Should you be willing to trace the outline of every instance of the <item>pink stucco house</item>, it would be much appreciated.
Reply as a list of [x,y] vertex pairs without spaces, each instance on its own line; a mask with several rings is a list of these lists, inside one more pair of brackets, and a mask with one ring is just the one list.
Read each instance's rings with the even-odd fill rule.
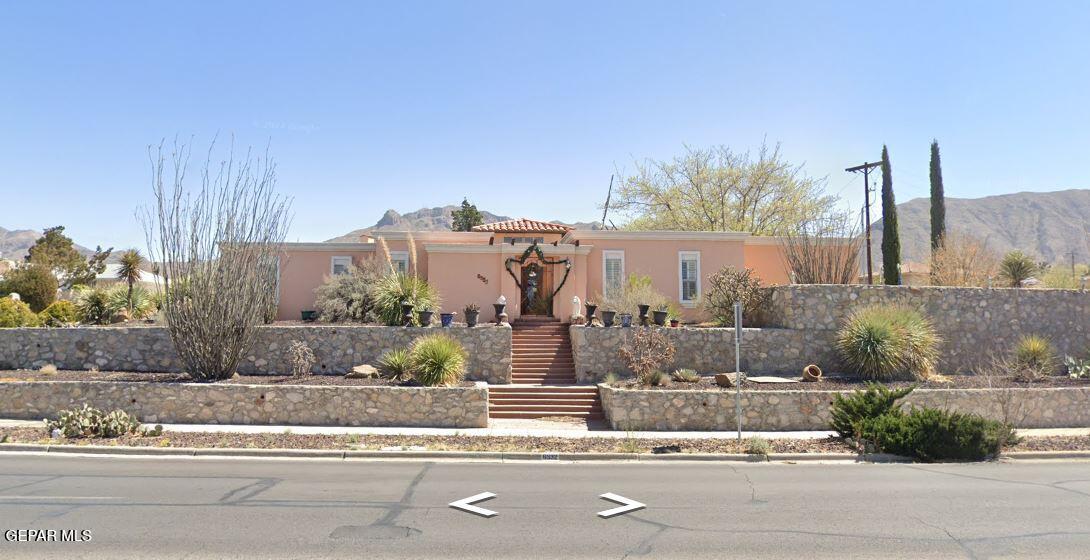
[[[699,321],[705,317],[699,304],[708,276],[728,265],[754,269],[766,285],[789,283],[781,238],[753,236],[743,232],[715,232],[579,230],[563,225],[524,219],[479,225],[471,232],[384,232],[361,236],[357,243],[286,243],[279,264],[279,319],[299,319],[302,311],[313,309],[315,298],[314,291],[330,275],[344,273],[351,264],[382,256],[380,237],[384,240],[394,264],[407,270],[411,239],[417,252],[417,273],[423,275],[441,294],[444,310],[459,311],[469,302],[480,305],[482,321],[492,319],[492,305],[501,295],[506,297],[510,320],[525,314],[541,314],[542,308],[528,309],[529,292],[537,296],[553,294],[551,315],[566,321],[571,314],[574,295],[583,301],[620,288],[630,274],[649,275],[655,288],[678,302],[684,321]],[[534,243],[540,249],[523,258]]]

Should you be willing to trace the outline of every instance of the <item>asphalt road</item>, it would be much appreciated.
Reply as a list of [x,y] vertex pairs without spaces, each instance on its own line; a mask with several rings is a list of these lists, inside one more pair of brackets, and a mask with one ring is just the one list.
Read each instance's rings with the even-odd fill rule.
[[[957,465],[749,464],[698,463],[588,464],[401,462],[74,457],[4,454],[0,464],[0,558],[431,558],[731,558],[1090,558],[1090,462],[1066,462]],[[21,530],[90,530],[90,542],[9,542]],[[610,491],[648,504],[646,510],[600,520],[595,513],[616,506],[597,497]],[[481,492],[496,492],[496,498],[478,505],[500,512],[490,520],[447,507],[447,503]]]

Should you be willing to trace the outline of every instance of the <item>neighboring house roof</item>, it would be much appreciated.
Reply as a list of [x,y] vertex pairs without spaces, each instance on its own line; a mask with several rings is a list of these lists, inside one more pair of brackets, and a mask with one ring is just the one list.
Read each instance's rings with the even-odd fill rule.
[[521,218],[521,219],[496,222],[475,226],[471,229],[476,232],[521,233],[565,233],[573,229],[572,227],[553,223]]
[[[121,266],[119,263],[106,264],[106,267],[101,274],[96,275],[96,281],[118,281],[118,272]],[[162,278],[158,275],[141,269],[139,282],[148,283],[153,283],[158,284],[162,282]]]

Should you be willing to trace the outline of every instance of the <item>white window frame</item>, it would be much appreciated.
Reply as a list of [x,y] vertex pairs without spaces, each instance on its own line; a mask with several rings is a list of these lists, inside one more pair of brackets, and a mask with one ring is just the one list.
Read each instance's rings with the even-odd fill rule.
[[602,250],[602,292],[603,296],[609,296],[609,283],[607,261],[611,259],[619,259],[621,264],[620,269],[620,285],[622,290],[625,282],[625,254],[624,250]]
[[[694,307],[697,303],[702,295],[701,270],[701,256],[700,251],[678,251],[679,304],[688,307]],[[684,299],[684,290],[683,263],[686,259],[692,259],[695,258],[696,264],[696,298],[688,300]]]
[[398,269],[397,264],[403,262],[404,264],[404,273],[408,273],[410,266],[409,251],[389,251],[390,259],[396,271]]
[[330,275],[333,276],[338,275],[335,271],[338,264],[342,264],[346,269],[352,266],[352,257],[343,255],[336,255],[331,257],[330,266]]

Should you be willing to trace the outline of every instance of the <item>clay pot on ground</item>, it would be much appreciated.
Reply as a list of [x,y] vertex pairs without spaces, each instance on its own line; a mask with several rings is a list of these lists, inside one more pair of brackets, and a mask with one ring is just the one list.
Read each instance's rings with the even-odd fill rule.
[[810,382],[820,382],[823,378],[823,373],[820,367],[814,364],[810,364],[803,369],[803,381]]

